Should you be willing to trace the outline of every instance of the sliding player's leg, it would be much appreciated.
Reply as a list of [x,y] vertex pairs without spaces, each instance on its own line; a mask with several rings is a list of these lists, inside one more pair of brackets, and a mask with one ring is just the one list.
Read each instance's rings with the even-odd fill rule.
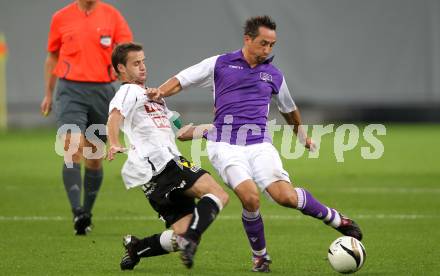
[[[191,220],[185,233],[182,235],[182,239],[178,239],[178,243],[182,251],[181,258],[185,266],[189,268],[193,267],[193,259],[202,235],[215,219],[218,214],[227,203],[229,199],[228,195],[212,177],[207,173],[200,175],[189,189],[185,190],[184,194],[192,198],[199,198],[199,199],[194,209]],[[190,182],[194,179],[190,169],[185,171],[185,179]]]

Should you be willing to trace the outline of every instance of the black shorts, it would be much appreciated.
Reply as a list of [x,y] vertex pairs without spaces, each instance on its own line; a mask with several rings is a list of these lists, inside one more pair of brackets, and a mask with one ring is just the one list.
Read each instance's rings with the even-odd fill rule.
[[[87,128],[94,124],[101,125],[101,129],[105,132],[105,126],[107,122],[109,110],[109,103],[114,96],[116,91],[112,83],[77,82],[64,79],[58,79],[57,90],[55,105],[55,111],[58,129],[65,125],[74,125],[78,127],[74,129],[70,128],[68,130],[73,132],[78,131],[85,134]],[[105,142],[106,141],[106,137],[105,133],[100,133],[94,129],[93,133],[100,139]]]
[[184,158],[179,156],[179,160],[173,160],[169,161],[164,169],[160,174],[153,177],[148,184],[142,186],[145,194],[154,210],[158,212],[159,216],[165,220],[167,228],[186,215],[193,213],[195,206],[195,202],[194,198],[185,195],[184,191],[192,187],[199,178],[207,172]]

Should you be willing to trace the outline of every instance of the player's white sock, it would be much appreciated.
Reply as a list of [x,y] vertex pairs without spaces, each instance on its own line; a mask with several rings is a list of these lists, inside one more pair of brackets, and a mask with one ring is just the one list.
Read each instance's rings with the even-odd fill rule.
[[243,209],[242,212],[242,217],[246,220],[251,221],[259,218],[260,217],[260,213],[259,210],[253,211],[255,212],[248,211],[245,209]]
[[340,215],[338,211],[334,209],[331,209],[327,207],[328,211],[327,215],[324,219],[324,221],[328,223],[330,225],[335,228],[339,227],[341,223],[341,219]]
[[173,252],[177,250],[177,249],[174,248],[173,243],[173,239],[175,238],[174,231],[172,230],[167,230],[163,232],[162,233],[160,236],[160,244],[163,249],[169,252]]

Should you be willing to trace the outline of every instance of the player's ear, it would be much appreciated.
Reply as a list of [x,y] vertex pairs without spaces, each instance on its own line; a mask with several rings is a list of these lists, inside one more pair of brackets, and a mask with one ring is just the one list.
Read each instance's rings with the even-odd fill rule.
[[120,73],[124,72],[125,74],[126,69],[125,71],[125,66],[124,65],[119,63],[117,66],[118,70]]
[[255,39],[253,38],[252,37],[248,35],[244,35],[243,40],[244,44],[248,44],[253,43],[251,42]]

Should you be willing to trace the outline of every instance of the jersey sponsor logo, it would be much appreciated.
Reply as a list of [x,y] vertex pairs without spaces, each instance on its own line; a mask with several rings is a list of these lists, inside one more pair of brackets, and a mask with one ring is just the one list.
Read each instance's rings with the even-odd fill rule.
[[156,102],[150,101],[148,101],[144,106],[147,113],[162,112],[164,111],[164,109],[162,105]]
[[199,171],[201,168],[196,165],[193,163],[189,161],[180,161],[179,159],[178,164],[179,165],[183,167],[185,167],[189,169],[193,172],[195,173]]
[[153,122],[157,128],[171,128],[171,127],[170,123],[167,117],[163,115],[159,115],[161,116],[151,116],[151,118]]
[[272,75],[268,73],[264,72],[260,72],[260,79],[266,82],[272,82]]
[[234,69],[243,70],[244,68],[244,67],[236,65],[228,65],[229,68]]
[[171,128],[171,125],[169,120],[165,114],[164,113],[164,107],[158,103],[154,102],[148,102],[143,105],[147,114],[153,122],[157,128]]

